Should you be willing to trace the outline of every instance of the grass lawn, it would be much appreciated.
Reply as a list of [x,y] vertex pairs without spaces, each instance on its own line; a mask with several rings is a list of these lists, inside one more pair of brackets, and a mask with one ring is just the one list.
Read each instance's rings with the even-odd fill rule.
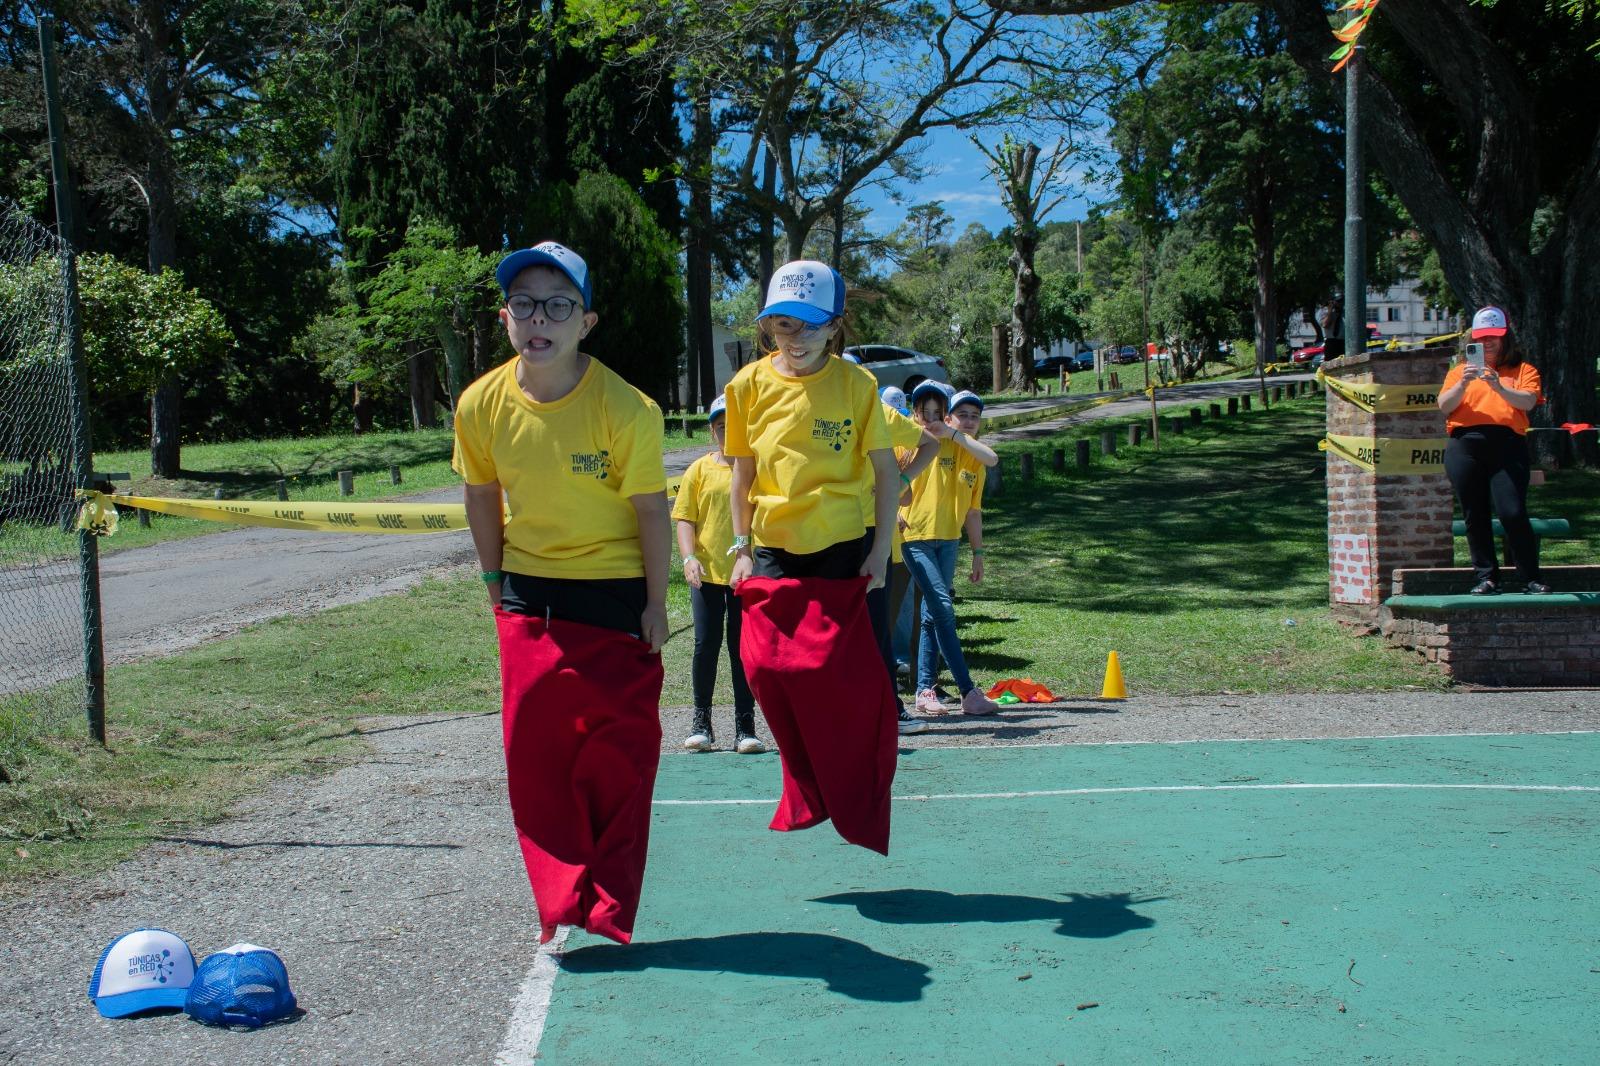
[[[1096,460],[1085,474],[1050,475],[1048,448],[1083,434],[1097,438],[1101,422],[1046,441],[1002,446],[1010,481],[985,512],[990,572],[978,587],[958,576],[962,640],[980,683],[1011,675],[1032,676],[1069,698],[1097,694],[1107,651],[1118,650],[1133,694],[1443,688],[1442,677],[1413,659],[1334,625],[1327,617],[1323,458],[1314,446],[1323,426],[1320,396],[1168,436],[1159,455],[1149,444]],[[286,774],[319,771],[360,756],[359,719],[384,715],[492,713],[499,699],[494,631],[476,575],[430,581],[403,595],[270,623],[169,659],[111,668],[108,681],[109,750],[68,735],[38,735],[16,717],[20,705],[0,697],[0,766],[12,780],[0,788],[0,886],[58,871],[84,871],[114,862],[153,838],[222,816],[241,794]],[[1583,539],[1549,543],[1549,563],[1593,560],[1600,552],[1600,473],[1571,469],[1533,491],[1534,512],[1570,517]],[[687,705],[692,636],[687,591],[676,569],[670,589],[665,704]],[[1037,456],[1035,483],[1021,485],[1016,456],[1026,448]],[[721,702],[729,702],[724,659]]]

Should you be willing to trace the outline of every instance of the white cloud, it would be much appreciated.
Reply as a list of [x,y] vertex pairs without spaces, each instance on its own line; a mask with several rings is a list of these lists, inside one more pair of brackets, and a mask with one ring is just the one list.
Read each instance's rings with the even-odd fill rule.
[[959,205],[982,208],[999,207],[1003,205],[999,192],[941,191],[927,194],[919,198],[925,202],[941,201],[948,205]]

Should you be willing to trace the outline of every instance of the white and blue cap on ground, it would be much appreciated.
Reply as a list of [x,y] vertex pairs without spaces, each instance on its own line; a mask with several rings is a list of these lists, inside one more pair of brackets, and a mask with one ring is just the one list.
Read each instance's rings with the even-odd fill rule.
[[714,422],[719,418],[724,418],[726,414],[726,408],[727,404],[725,395],[718,395],[712,402],[708,409],[708,424]]
[[950,407],[952,411],[963,404],[974,404],[981,413],[984,408],[984,402],[976,393],[969,390],[963,390],[958,392],[951,398]]
[[563,273],[579,291],[586,311],[592,304],[592,286],[587,264],[576,252],[554,241],[545,241],[533,247],[513,252],[505,257],[496,268],[496,279],[504,294],[509,295],[509,286],[521,271],[534,266],[549,266]]
[[195,1020],[212,1025],[257,1028],[295,1015],[298,1003],[290,987],[286,968],[276,951],[243,942],[220,950],[206,957],[197,970],[184,1005],[185,1011]]
[[119,1018],[153,1009],[183,1007],[196,971],[194,956],[184,940],[172,932],[157,928],[142,928],[118,937],[107,946],[92,972],[87,991],[99,1013],[106,1018]]
[[909,410],[907,397],[903,390],[897,386],[887,385],[880,388],[880,398],[883,403],[903,414],[907,414]]
[[765,305],[757,318],[788,316],[813,325],[824,324],[844,314],[845,287],[839,273],[821,261],[799,260],[784,264],[775,272],[768,286]]
[[936,396],[943,400],[948,411],[950,398],[953,391],[943,383],[929,379],[921,382],[913,389],[910,397],[912,406],[917,407],[927,398]]

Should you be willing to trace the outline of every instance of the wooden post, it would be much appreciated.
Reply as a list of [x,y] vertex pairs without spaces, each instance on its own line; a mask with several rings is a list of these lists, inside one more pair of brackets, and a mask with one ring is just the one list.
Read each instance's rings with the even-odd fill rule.
[[1057,447],[1052,450],[1051,461],[1051,468],[1053,473],[1061,474],[1065,472],[1065,451],[1064,447]]
[[1023,453],[1020,457],[1020,475],[1023,482],[1032,482],[1034,473],[1033,466],[1033,457],[1031,453]]
[[1090,442],[1086,439],[1080,439],[1075,442],[1075,466],[1078,472],[1086,472],[1090,464]]
[[1203,413],[1201,408],[1197,407],[1193,407],[1190,411],[1189,416],[1191,424],[1197,426],[1201,424],[1203,420]]
[[1172,417],[1170,424],[1170,432],[1174,435],[1182,434],[1184,427],[1184,419],[1181,417]]
[[286,480],[280,479],[276,481],[276,493],[278,501],[288,501],[288,493]]
[[[994,495],[1002,495],[1004,490],[1004,470],[1006,463],[1005,458],[1001,455],[994,467],[988,470],[986,477],[986,493]],[[914,615],[915,618],[921,615]]]
[[1008,368],[1010,341],[1010,331],[1009,324],[995,324],[992,329],[992,389],[994,393],[1001,393],[1008,383]]
[[398,485],[402,484],[402,469],[397,465],[390,465],[390,471],[391,485]]
[[1227,398],[1227,415],[1234,416],[1238,414],[1240,409],[1239,401],[1239,397],[1235,396]]
[[1216,403],[1212,403],[1208,405],[1210,417],[1215,420],[1222,418],[1222,408],[1220,404]]
[[1281,386],[1274,386],[1271,391],[1271,402],[1275,404],[1281,402],[1283,398],[1283,390]]
[[151,527],[150,511],[140,508],[136,510],[139,527],[147,529]]
[[338,474],[339,491],[341,496],[348,496],[353,495],[354,490],[353,485],[353,471],[349,470],[340,470]]
[[690,420],[686,414],[681,421],[682,434],[689,439],[693,439],[693,429]]
[[1252,398],[1250,394],[1245,394],[1240,397],[1241,407],[1241,411],[1248,412],[1252,410]]
[[1103,456],[1114,456],[1116,452],[1116,435],[1114,430],[1109,429],[1101,430],[1100,441],[1101,452]]
[[1128,444],[1132,447],[1137,447],[1142,443],[1144,426],[1140,423],[1132,423],[1127,428],[1127,436]]

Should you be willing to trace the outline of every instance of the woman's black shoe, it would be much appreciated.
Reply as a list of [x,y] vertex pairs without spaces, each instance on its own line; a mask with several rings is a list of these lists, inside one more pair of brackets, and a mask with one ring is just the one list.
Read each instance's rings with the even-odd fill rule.
[[1494,595],[1499,593],[1499,589],[1496,583],[1490,579],[1483,579],[1469,591],[1473,595]]
[[1528,595],[1547,595],[1552,592],[1551,587],[1544,583],[1537,581],[1528,582],[1525,590]]

